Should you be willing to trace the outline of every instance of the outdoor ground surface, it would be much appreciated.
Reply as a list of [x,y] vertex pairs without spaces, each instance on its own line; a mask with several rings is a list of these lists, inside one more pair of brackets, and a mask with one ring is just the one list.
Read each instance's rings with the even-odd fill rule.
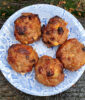
[[[63,8],[67,10],[72,13],[75,17],[77,17],[79,21],[80,21],[84,28],[85,28],[85,0],[0,0],[0,28],[1,28],[7,18],[16,11],[21,8],[32,4],[41,3],[47,3],[62,7]],[[66,91],[58,95],[45,97],[40,97],[28,95],[24,93],[21,92],[8,83],[8,82],[1,73],[0,71],[0,100],[85,100],[85,72],[80,79],[76,84]]]

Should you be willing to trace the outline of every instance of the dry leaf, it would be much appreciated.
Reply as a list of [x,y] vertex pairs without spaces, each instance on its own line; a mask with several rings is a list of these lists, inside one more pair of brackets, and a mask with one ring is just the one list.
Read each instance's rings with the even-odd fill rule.
[[78,12],[78,15],[81,16],[81,14],[82,13]]
[[2,16],[5,16],[6,13],[2,13]]
[[66,1],[61,1],[60,0],[59,5],[66,4]]
[[71,8],[68,10],[75,11],[73,10],[75,9]]
[[5,1],[2,2],[3,5],[7,5],[7,2]]
[[85,12],[85,0],[80,0],[82,8],[82,10],[84,10]]
[[77,7],[80,7],[81,3],[80,1],[77,5]]
[[56,6],[60,6],[58,3]]
[[71,12],[75,10],[73,8],[68,8],[70,9],[67,11]]
[[9,9],[10,7],[11,6],[6,7]]

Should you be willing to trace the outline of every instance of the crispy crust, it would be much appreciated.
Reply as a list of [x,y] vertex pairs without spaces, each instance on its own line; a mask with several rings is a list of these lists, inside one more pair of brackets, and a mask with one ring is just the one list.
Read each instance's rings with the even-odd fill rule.
[[36,52],[35,52],[31,46],[29,46],[22,44],[13,44],[8,50],[8,59],[7,57],[8,62],[15,71],[21,73],[26,73],[31,71],[34,64],[35,65],[36,64],[38,60],[38,56]]
[[37,81],[47,86],[55,86],[62,82],[64,79],[63,67],[59,60],[57,59],[53,59],[52,57],[46,56],[42,56],[39,60],[35,67],[35,77]]
[[62,63],[63,63],[64,67],[65,68],[71,71],[75,71],[79,69],[80,67],[81,69],[81,66],[85,64],[85,50],[83,49],[85,49],[84,45],[80,43],[77,39],[73,38],[74,39],[70,39],[65,42],[65,43],[60,46],[56,54],[56,57],[59,58]]
[[32,43],[36,41],[40,38],[41,34],[41,23],[39,18],[37,14],[27,13],[22,13],[22,14],[19,18],[18,17],[14,23],[15,25],[15,29],[14,34],[17,40],[24,44],[28,44]]
[[49,47],[56,46],[60,44],[63,44],[67,39],[69,30],[66,28],[67,24],[64,20],[57,16],[56,16],[52,18],[51,18],[46,26],[45,25],[43,29],[42,27],[42,38],[44,39],[42,39],[45,44]]

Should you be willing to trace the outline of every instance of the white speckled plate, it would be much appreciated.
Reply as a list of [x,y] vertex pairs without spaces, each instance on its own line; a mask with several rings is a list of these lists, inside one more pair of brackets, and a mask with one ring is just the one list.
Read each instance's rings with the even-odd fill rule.
[[[28,94],[40,96],[48,96],[61,93],[62,92],[66,90],[72,86],[72,85],[76,83],[79,78],[80,78],[84,71],[85,67],[84,65],[82,68],[75,72],[71,72],[67,70],[64,70],[65,75],[65,79],[62,83],[55,87],[47,87],[39,83],[35,80],[35,74],[34,70],[33,68],[32,72],[25,74],[24,76],[20,74],[15,72],[10,66],[7,61],[7,53],[9,46],[10,46],[15,43],[18,43],[14,36],[14,21],[20,16],[22,12],[31,12],[37,14],[38,14],[42,24],[47,24],[48,20],[52,17],[57,15],[64,19],[67,23],[68,22],[69,35],[68,38],[74,38],[74,37],[78,39],[78,40],[84,44],[85,44],[85,33],[84,29],[77,19],[72,15],[70,13],[63,9],[52,5],[44,4],[38,4],[30,6],[29,6],[22,9],[13,14],[10,18],[6,21],[1,29],[0,34],[0,70],[1,70],[3,74],[6,78],[13,86],[22,91]],[[48,48],[46,47],[42,41],[43,40],[41,40],[36,42],[32,44],[31,44],[33,48],[35,48],[39,56],[39,57],[43,55],[47,55],[51,56],[55,58],[55,54],[58,47]]]

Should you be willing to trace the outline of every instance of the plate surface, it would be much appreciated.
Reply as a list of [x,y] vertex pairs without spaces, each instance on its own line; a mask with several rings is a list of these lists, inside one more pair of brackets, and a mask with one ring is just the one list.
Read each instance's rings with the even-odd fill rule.
[[[22,9],[13,14],[4,24],[0,31],[0,70],[1,70],[3,74],[6,78],[13,86],[22,91],[28,94],[40,96],[48,96],[60,93],[66,90],[72,86],[74,84],[75,84],[82,74],[83,74],[85,67],[84,65],[82,68],[75,72],[71,72],[67,70],[64,70],[65,75],[65,79],[62,83],[55,87],[47,87],[39,83],[35,80],[35,73],[33,68],[32,72],[25,74],[24,76],[20,74],[15,72],[10,66],[7,61],[7,54],[9,46],[10,46],[15,43],[20,43],[15,39],[14,34],[14,21],[20,16],[22,12],[31,12],[37,14],[38,14],[42,24],[47,24],[48,20],[52,17],[57,15],[64,19],[67,23],[68,22],[67,28],[69,29],[69,34],[68,39],[71,38],[76,38],[81,42],[84,44],[85,44],[85,38],[84,29],[77,19],[70,14],[70,13],[63,9],[52,5],[44,4],[37,4],[35,5],[29,6]],[[39,57],[43,55],[48,55],[55,58],[56,51],[58,47],[47,48],[42,41],[42,39],[30,45],[35,49],[36,49],[37,53],[38,53]]]

